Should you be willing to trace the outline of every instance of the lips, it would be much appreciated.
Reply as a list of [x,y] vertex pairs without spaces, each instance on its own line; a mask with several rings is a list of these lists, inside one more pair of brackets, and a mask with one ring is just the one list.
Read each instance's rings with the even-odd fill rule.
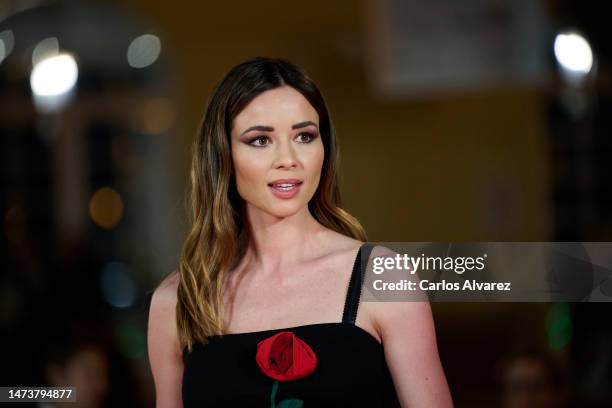
[[302,181],[295,179],[279,179],[267,184],[271,188],[271,192],[278,198],[284,199],[288,199],[292,198],[297,195],[301,185]]
[[301,184],[303,182],[297,179],[279,179],[267,184],[269,185],[268,186],[275,188],[291,188]]

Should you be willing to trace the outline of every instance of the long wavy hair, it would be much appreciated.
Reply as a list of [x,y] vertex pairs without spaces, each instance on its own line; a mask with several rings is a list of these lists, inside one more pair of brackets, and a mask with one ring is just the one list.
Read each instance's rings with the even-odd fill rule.
[[323,97],[315,84],[302,69],[283,59],[257,57],[243,62],[232,68],[217,85],[208,100],[207,106],[192,147],[189,198],[191,226],[182,249],[179,267],[180,282],[178,288],[176,313],[180,344],[191,352],[194,342],[206,344],[210,335],[224,335],[225,324],[224,319],[223,293],[226,276],[243,256],[249,239],[245,216],[243,199],[238,195],[233,169],[230,138],[233,120],[254,98],[265,91],[287,85],[300,92],[317,111],[319,118],[319,127],[324,149],[324,157],[319,185],[308,205],[309,211],[320,224],[346,236],[366,241],[366,234],[358,220],[341,208],[338,178],[339,150],[329,113]]

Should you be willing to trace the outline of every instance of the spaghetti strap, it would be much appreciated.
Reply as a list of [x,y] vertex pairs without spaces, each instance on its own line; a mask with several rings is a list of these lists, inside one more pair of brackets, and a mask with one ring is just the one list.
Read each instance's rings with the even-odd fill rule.
[[364,243],[359,249],[354,263],[352,272],[347,292],[342,319],[343,323],[355,324],[359,303],[365,271],[369,257],[373,247],[369,243]]

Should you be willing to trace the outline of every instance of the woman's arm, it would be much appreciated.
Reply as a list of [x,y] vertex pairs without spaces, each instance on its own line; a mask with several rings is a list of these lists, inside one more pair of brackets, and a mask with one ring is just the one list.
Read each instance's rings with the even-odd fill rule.
[[443,369],[439,357],[437,348],[435,330],[429,302],[377,302],[376,309],[376,322],[380,330],[386,358],[402,407],[432,407],[441,408],[452,407],[453,403]]
[[150,304],[147,339],[149,360],[155,385],[157,408],[182,408],[182,382],[183,368],[182,353],[178,340],[175,312],[177,297],[177,290],[179,279],[179,274],[175,271],[164,279],[154,292]]
[[[386,360],[402,407],[428,407],[445,408],[454,406],[438,353],[434,323],[429,302],[425,293],[421,291],[417,291],[401,299],[411,299],[411,301],[377,301],[368,302],[368,309],[382,340]],[[369,261],[371,263],[373,257],[395,257],[398,253],[383,246],[375,246]],[[385,270],[385,277],[390,281],[407,277],[406,270],[398,269]],[[411,275],[411,280],[418,283],[418,275]]]

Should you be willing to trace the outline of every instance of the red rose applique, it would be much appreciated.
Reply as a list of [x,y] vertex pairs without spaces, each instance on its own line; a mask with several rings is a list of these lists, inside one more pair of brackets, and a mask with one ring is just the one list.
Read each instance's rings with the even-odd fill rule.
[[317,363],[317,359],[315,354],[308,344],[298,337],[291,331],[283,331],[259,342],[257,348],[256,361],[262,371],[268,376],[276,380],[273,385],[271,399],[272,403],[272,407],[301,407],[302,401],[298,399],[290,399],[281,401],[277,406],[275,403],[275,398],[278,385],[278,381],[284,381],[293,380],[307,376],[316,368]]

